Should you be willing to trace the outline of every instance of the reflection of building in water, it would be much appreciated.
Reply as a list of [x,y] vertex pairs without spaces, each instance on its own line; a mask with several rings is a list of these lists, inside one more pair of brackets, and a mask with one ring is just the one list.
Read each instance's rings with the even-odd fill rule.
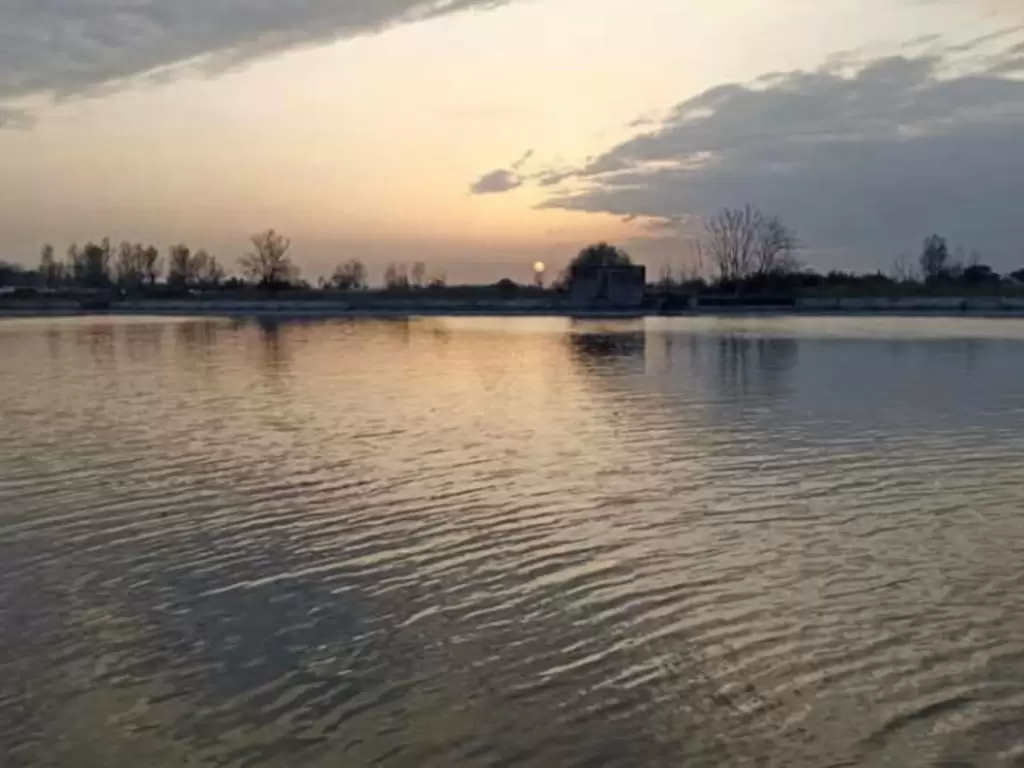
[[571,266],[568,278],[568,283],[570,299],[573,304],[585,306],[641,307],[644,298],[646,278],[646,270],[644,266],[628,265],[604,266],[599,265]]
[[588,332],[586,333],[574,333],[569,336],[572,347],[575,352],[581,359],[589,360],[637,358],[643,363],[646,338],[644,332],[630,332],[610,333]]

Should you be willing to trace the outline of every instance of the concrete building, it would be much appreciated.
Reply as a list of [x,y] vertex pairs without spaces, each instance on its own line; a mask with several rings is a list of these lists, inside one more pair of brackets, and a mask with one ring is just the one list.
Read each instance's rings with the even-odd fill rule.
[[574,268],[570,273],[568,283],[570,300],[573,305],[585,307],[638,308],[643,305],[646,283],[646,268],[642,266],[630,265],[628,266],[587,266]]

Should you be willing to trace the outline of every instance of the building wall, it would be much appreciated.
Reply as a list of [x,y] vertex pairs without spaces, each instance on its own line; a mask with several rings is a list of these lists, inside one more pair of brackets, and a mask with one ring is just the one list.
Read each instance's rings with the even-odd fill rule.
[[646,282],[646,269],[640,265],[628,267],[599,267],[579,269],[570,278],[570,300],[575,304],[583,306],[594,305],[622,307],[638,307],[643,304]]

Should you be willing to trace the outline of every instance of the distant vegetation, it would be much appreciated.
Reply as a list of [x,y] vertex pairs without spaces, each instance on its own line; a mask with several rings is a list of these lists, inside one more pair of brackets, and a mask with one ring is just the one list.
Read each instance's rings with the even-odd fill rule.
[[[230,278],[217,258],[204,249],[193,250],[186,244],[171,245],[164,256],[156,246],[126,241],[115,247],[108,238],[81,246],[71,244],[64,259],[58,258],[52,244],[42,246],[38,268],[34,269],[0,261],[0,288],[20,288],[57,291],[118,291],[130,294],[172,295],[193,292],[218,292],[248,289],[269,292],[313,290],[312,286],[301,279],[299,271],[291,259],[291,240],[272,229],[251,236],[251,249],[237,260],[237,273]],[[430,271],[424,262],[416,262],[410,267],[397,263],[389,264],[384,273],[384,288],[389,291],[409,291],[443,288],[446,284],[446,274],[440,270]],[[329,277],[319,279],[317,286],[320,291],[364,291],[370,288],[367,266],[359,259],[351,259],[338,265]]]
[[[796,233],[782,220],[749,206],[725,210],[704,222],[702,234],[696,242],[696,262],[676,273],[667,267],[652,287],[653,293],[752,295],[798,295],[835,294],[855,296],[1019,292],[1024,282],[1024,268],[1001,276],[984,262],[979,252],[951,251],[947,241],[936,233],[926,238],[916,262],[898,259],[888,273],[818,272],[798,263],[800,245]],[[292,242],[272,229],[251,236],[251,248],[237,260],[235,275],[230,276],[217,258],[201,248],[194,251],[185,244],[172,245],[164,256],[155,245],[127,241],[114,246],[109,239],[69,247],[61,259],[51,245],[44,245],[36,270],[0,261],[0,287],[67,292],[115,292],[153,296],[221,292],[359,292],[371,289],[367,266],[356,258],[339,263],[330,276],[318,279],[316,289],[302,278],[291,258]],[[383,274],[383,290],[389,294],[444,290],[446,295],[484,295],[502,299],[544,296],[545,289],[520,284],[506,278],[490,286],[448,287],[444,271],[431,271],[423,261],[387,264]],[[633,263],[627,252],[603,241],[582,249],[551,287],[556,293],[567,289],[571,275],[581,268],[627,266]]]
[[933,234],[924,240],[916,269],[902,258],[897,259],[889,273],[879,271],[863,273],[834,270],[825,274],[801,265],[796,255],[801,247],[796,233],[778,217],[767,216],[752,205],[743,208],[726,209],[704,222],[703,235],[696,243],[697,264],[677,275],[667,268],[656,286],[663,291],[752,295],[764,294],[798,295],[836,293],[857,296],[917,294],[997,293],[1018,290],[1024,282],[1024,268],[1002,276],[982,262],[981,254],[975,250],[968,258],[961,250],[952,256],[945,238]]

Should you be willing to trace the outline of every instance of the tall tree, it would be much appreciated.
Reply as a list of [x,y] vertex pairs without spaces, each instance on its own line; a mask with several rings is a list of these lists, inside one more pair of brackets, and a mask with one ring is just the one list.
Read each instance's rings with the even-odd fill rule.
[[162,267],[159,250],[154,246],[150,245],[143,249],[141,255],[141,269],[143,280],[150,286],[154,285],[160,277],[162,271]]
[[942,278],[946,273],[948,267],[949,255],[948,245],[945,239],[937,234],[933,234],[924,240],[920,262],[922,275],[926,281],[932,281]]
[[367,270],[364,264],[358,260],[351,260],[343,264],[337,266],[328,282],[329,287],[339,290],[360,290],[366,288]]
[[410,284],[407,270],[405,264],[391,263],[385,269],[384,279],[385,287],[391,290],[407,290]]
[[111,246],[108,238],[104,238],[100,244],[90,242],[82,250],[79,255],[81,279],[83,285],[93,288],[103,288],[109,286],[110,280]]
[[195,282],[193,263],[190,249],[185,244],[178,244],[171,247],[168,251],[167,270],[167,284],[177,288],[181,288],[191,285]]
[[85,263],[82,251],[76,243],[72,243],[67,250],[67,266],[70,278],[74,283],[79,284],[83,283],[85,278]]
[[288,255],[292,242],[271,229],[252,236],[253,251],[243,255],[239,261],[243,275],[262,287],[273,289],[286,286],[298,275]]
[[117,283],[122,289],[136,289],[142,284],[143,278],[141,258],[142,246],[138,244],[133,244],[127,241],[121,243],[118,249],[115,264],[115,271]]
[[413,288],[420,289],[425,288],[427,271],[426,265],[423,261],[418,261],[413,263],[410,273],[410,283]]
[[41,250],[39,272],[40,278],[45,286],[49,288],[55,288],[64,280],[64,273],[63,264],[55,259],[55,252],[53,246],[49,244],[45,244]]
[[192,257],[194,275],[197,285],[208,287],[218,287],[222,282],[224,278],[224,271],[220,266],[216,257],[212,256],[204,249],[200,249]]
[[[742,208],[726,208],[704,223],[707,250],[722,281],[732,281],[794,271],[795,265],[793,254],[797,243],[795,234],[777,217],[767,217],[757,208],[748,204]],[[705,250],[702,244],[701,253]]]
[[588,246],[580,251],[570,264],[568,270],[572,272],[580,268],[595,267],[605,267],[628,266],[632,265],[632,260],[626,252],[605,242],[600,242]]

